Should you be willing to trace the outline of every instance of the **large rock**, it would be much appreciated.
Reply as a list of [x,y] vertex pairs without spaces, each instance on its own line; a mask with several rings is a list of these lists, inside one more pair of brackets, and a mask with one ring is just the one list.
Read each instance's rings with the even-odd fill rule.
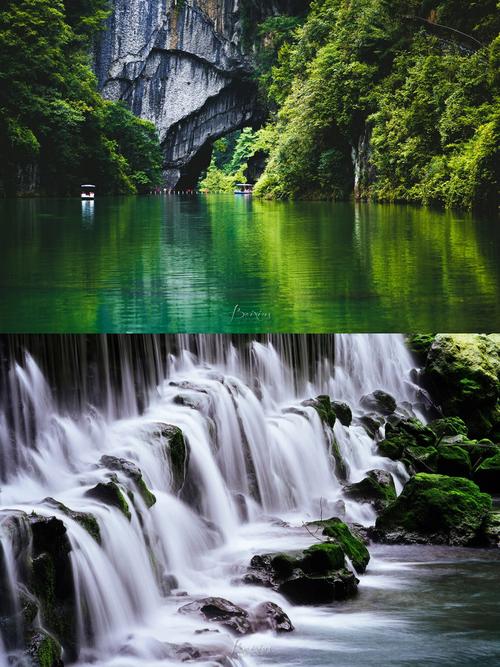
[[133,481],[144,502],[148,508],[152,507],[156,502],[156,498],[152,492],[149,489],[144,481],[141,470],[133,463],[125,459],[107,455],[103,455],[100,460],[101,465],[112,471],[122,472],[126,478]]
[[420,473],[409,480],[398,499],[386,508],[377,519],[373,537],[386,542],[395,543],[431,543],[472,546],[479,544],[484,540],[484,528],[491,506],[491,497],[480,491],[476,484],[464,478],[456,478],[432,474]]
[[381,390],[375,390],[370,394],[363,396],[360,401],[360,405],[367,410],[376,412],[385,415],[389,415],[395,412],[397,406],[396,401],[390,394]]
[[344,551],[338,543],[325,542],[315,544],[303,551],[259,555],[252,558],[249,571],[243,580],[247,583],[269,586],[278,591],[293,603],[306,605],[327,604],[337,600],[343,600],[356,594],[358,581],[354,574],[346,569]]
[[424,380],[435,402],[441,406],[445,416],[460,416],[467,425],[471,437],[491,437],[495,440],[500,434],[500,410],[499,406],[500,386],[500,336],[496,335],[437,335],[429,351],[425,368]]
[[371,503],[377,511],[382,511],[385,507],[396,499],[396,490],[392,476],[389,472],[382,470],[371,470],[366,475],[366,477],[359,482],[351,484],[345,487],[344,493],[347,497],[362,503]]
[[271,630],[278,633],[294,631],[294,627],[287,614],[277,604],[267,601],[259,604],[251,611],[252,625],[254,631],[257,632]]
[[128,503],[122,491],[117,483],[113,480],[105,483],[101,482],[85,492],[85,496],[91,498],[109,506],[113,506],[119,509],[130,522],[131,518],[131,515]]
[[62,503],[50,497],[44,499],[43,504],[51,508],[56,509],[76,522],[80,525],[99,543],[101,542],[101,538],[99,525],[95,517],[89,512],[83,512],[72,510]]
[[208,597],[187,604],[178,609],[179,613],[186,614],[198,614],[203,616],[206,620],[216,622],[226,627],[235,634],[248,634],[252,632],[252,626],[249,617],[248,612],[242,608],[223,598],[213,597]]
[[[328,538],[330,542],[339,546],[343,552],[351,561],[356,571],[361,573],[365,571],[370,559],[369,551],[360,536],[354,533],[354,528],[351,530],[348,525],[336,517],[330,519],[313,522],[308,525],[315,526],[322,529],[322,534]],[[384,471],[374,471],[378,473]]]

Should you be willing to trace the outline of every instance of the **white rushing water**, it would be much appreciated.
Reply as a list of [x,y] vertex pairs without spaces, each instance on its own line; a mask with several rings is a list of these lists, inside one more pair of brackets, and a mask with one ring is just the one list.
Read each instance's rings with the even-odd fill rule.
[[[136,387],[127,358],[123,361],[120,404],[81,408],[78,413],[59,407],[36,361],[29,355],[12,369],[9,382],[16,409],[0,415],[1,509],[58,517],[65,523],[70,541],[75,592],[78,603],[79,663],[110,666],[175,664],[169,644],[190,643],[209,653],[227,655],[226,664],[259,665],[259,650],[277,643],[298,641],[292,637],[252,636],[237,644],[225,631],[195,634],[208,626],[200,619],[176,613],[179,607],[197,596],[219,595],[248,608],[266,599],[280,604],[294,622],[313,623],[319,611],[294,608],[270,589],[239,585],[236,580],[256,553],[309,546],[312,540],[303,522],[344,512],[346,520],[369,525],[375,517],[372,507],[344,499],[329,442],[335,437],[346,463],[349,482],[359,481],[369,469],[384,469],[392,472],[399,489],[406,476],[403,467],[376,454],[376,445],[358,422],[346,428],[337,420],[333,431],[325,429],[314,408],[302,406],[303,401],[324,393],[349,404],[355,416],[361,414],[360,397],[378,388],[395,396],[401,414],[419,414],[419,394],[409,375],[414,364],[400,335],[339,335],[329,352],[319,353],[307,370],[287,347],[286,336],[280,349],[269,342],[253,342],[245,353],[228,340],[197,339],[197,356],[187,349],[165,359],[163,381],[149,393],[147,408],[139,413]],[[99,482],[108,481],[109,471],[97,464],[105,454],[135,462],[157,501],[149,510],[136,492],[130,522],[118,508],[99,503],[84,494]],[[180,498],[173,491],[173,476],[157,429],[167,423],[181,428],[190,450],[188,484]],[[76,511],[92,512],[99,523],[102,540],[100,546],[84,528],[45,501],[50,496]],[[0,539],[15,609],[16,566],[7,534],[0,525]],[[176,579],[174,594],[165,597],[161,583],[172,576]],[[5,647],[0,642],[0,666],[7,664]],[[109,386],[108,368],[99,369],[105,383]],[[288,521],[288,528],[275,520]]]

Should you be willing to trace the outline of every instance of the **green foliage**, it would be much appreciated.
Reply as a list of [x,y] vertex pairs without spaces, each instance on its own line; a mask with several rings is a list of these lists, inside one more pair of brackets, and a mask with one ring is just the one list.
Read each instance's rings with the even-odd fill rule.
[[214,144],[211,163],[206,173],[200,181],[199,188],[207,192],[230,192],[234,191],[236,184],[247,181],[246,172],[249,160],[259,152],[268,153],[273,141],[273,137],[267,126],[256,132],[251,128],[246,128],[227,137],[217,140]]
[[156,185],[160,181],[161,161],[158,140],[152,126],[137,119],[122,106],[104,101],[97,92],[96,80],[91,70],[88,53],[91,40],[108,14],[108,3],[104,0],[77,0],[73,2],[58,0],[12,0],[7,2],[0,15],[0,149],[3,159],[0,168],[0,192],[14,194],[23,188],[22,175],[38,171],[40,182],[33,180],[30,189],[52,194],[76,194],[82,181],[96,182],[100,192],[133,192]]
[[382,200],[436,203],[451,207],[496,207],[498,176],[499,114],[498,107],[499,21],[494,0],[468,3],[446,0],[438,4],[413,0],[352,0],[315,0],[304,23],[278,33],[279,54],[261,62],[268,70],[260,73],[260,81],[266,87],[269,100],[280,108],[275,122],[278,139],[255,192],[261,196],[279,198],[299,197],[346,198],[352,194],[354,181],[353,158],[362,136],[371,137],[370,174],[366,195]]

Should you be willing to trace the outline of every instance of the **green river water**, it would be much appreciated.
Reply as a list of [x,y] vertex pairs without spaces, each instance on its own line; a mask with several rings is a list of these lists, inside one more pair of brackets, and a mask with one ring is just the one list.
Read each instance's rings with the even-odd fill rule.
[[221,332],[347,332],[500,331],[500,228],[496,220],[410,207],[363,204],[304,202],[268,202],[230,195],[188,196],[165,196],[98,198],[94,204],[74,199],[7,200],[0,203],[0,330],[4,332]]

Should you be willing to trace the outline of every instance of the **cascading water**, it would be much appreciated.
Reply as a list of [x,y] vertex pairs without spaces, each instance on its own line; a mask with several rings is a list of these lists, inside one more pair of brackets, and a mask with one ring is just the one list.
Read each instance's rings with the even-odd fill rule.
[[[271,337],[257,341],[219,336],[161,338],[138,342],[99,339],[91,385],[79,341],[74,349],[80,388],[79,398],[64,396],[52,367],[58,352],[39,357],[8,355],[0,417],[0,548],[4,601],[0,611],[19,618],[23,586],[16,562],[27,557],[12,528],[13,512],[29,534],[35,517],[54,517],[66,527],[76,613],[72,661],[102,665],[164,665],[180,661],[174,647],[186,643],[199,649],[198,657],[220,655],[231,665],[259,664],[248,652],[234,651],[234,641],[228,634],[204,632],[207,624],[176,612],[189,596],[221,595],[247,608],[267,599],[276,602],[293,617],[293,608],[276,592],[233,583],[255,553],[266,549],[307,547],[311,540],[303,522],[344,512],[346,520],[368,525],[376,518],[372,507],[346,499],[331,447],[334,439],[345,461],[347,482],[359,481],[366,471],[377,468],[392,472],[399,489],[406,473],[401,465],[377,455],[375,443],[358,419],[364,412],[361,397],[378,388],[395,396],[400,414],[422,418],[422,391],[409,380],[413,363],[401,336],[341,335],[333,337]],[[322,394],[347,402],[355,415],[351,426],[326,427],[308,400]],[[22,627],[6,630],[0,646],[0,666],[20,650]],[[99,540],[87,528],[89,515],[97,521]],[[115,493],[114,502],[104,502],[99,493]],[[287,532],[277,518],[293,527]]]

